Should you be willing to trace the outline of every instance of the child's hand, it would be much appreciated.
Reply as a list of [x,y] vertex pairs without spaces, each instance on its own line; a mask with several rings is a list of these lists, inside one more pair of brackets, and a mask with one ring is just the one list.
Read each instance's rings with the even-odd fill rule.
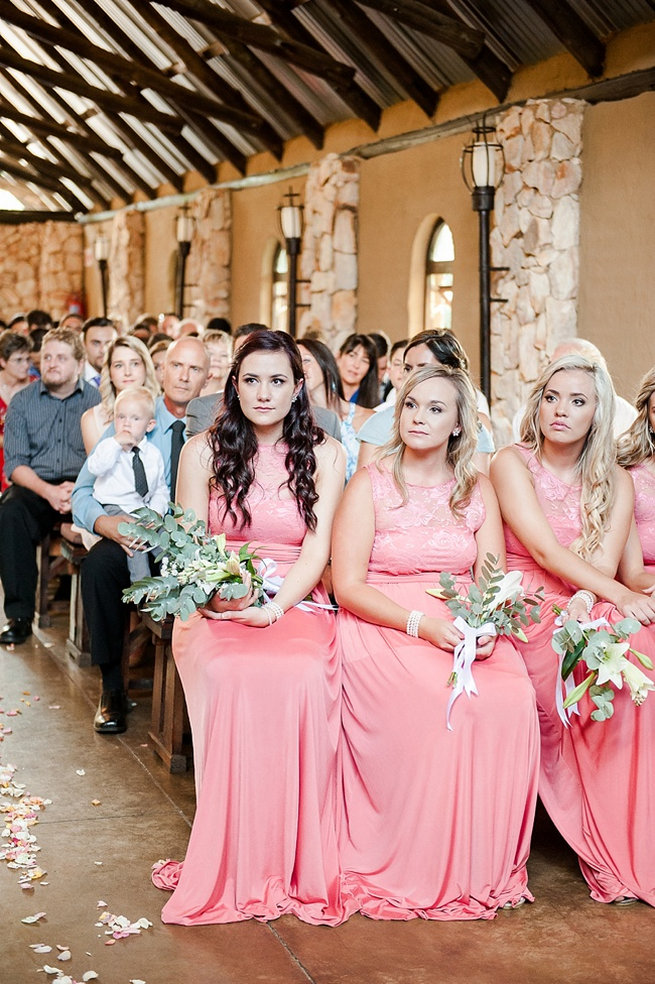
[[117,431],[113,438],[122,446],[123,450],[130,450],[136,445],[133,437],[127,430]]

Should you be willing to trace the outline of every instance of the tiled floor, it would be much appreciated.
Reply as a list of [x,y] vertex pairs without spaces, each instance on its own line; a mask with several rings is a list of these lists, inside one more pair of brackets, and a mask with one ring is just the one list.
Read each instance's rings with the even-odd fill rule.
[[[45,965],[56,966],[79,982],[86,971],[95,971],[101,984],[126,984],[134,980],[154,984],[308,984],[492,984],[560,984],[638,984],[655,982],[655,911],[642,904],[622,908],[591,902],[573,857],[542,814],[538,819],[530,868],[535,903],[513,912],[501,912],[495,920],[470,923],[379,923],[357,916],[338,929],[310,927],[288,916],[268,925],[252,923],[196,928],[163,926],[158,917],[164,898],[149,882],[150,865],[161,856],[183,857],[194,805],[192,775],[170,776],[147,745],[149,701],[145,696],[131,716],[127,735],[107,739],[93,734],[91,723],[97,692],[96,670],[78,668],[64,655],[65,616],[57,616],[55,627],[12,651],[0,648],[0,729],[12,728],[0,744],[0,763],[16,766],[16,777],[33,795],[53,800],[32,830],[41,849],[37,861],[48,873],[31,892],[19,888],[19,873],[0,861],[0,984],[23,984],[56,979],[36,971]],[[107,946],[104,929],[95,925],[103,909],[134,921],[144,916],[154,924],[140,934]],[[71,961],[58,962],[56,946],[70,947]],[[29,947],[42,942],[54,947],[49,954],[38,954]],[[47,914],[38,923],[24,924],[20,919],[38,912]]]

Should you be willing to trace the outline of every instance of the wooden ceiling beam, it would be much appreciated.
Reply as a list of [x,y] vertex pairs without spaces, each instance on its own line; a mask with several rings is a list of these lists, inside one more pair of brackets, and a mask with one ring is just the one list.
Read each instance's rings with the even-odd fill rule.
[[51,171],[59,177],[67,177],[86,189],[93,183],[88,176],[81,174],[72,167],[43,158],[35,154],[24,144],[16,140],[6,127],[0,124],[0,151],[16,158],[24,157],[30,166],[36,170],[43,170],[45,174]]
[[[130,0],[132,7],[156,32],[163,42],[171,48],[182,62],[187,72],[208,89],[214,92],[224,103],[242,111],[245,117],[252,114],[253,124],[244,122],[241,129],[251,134],[279,160],[283,152],[283,142],[269,123],[251,109],[239,91],[234,89],[206,64],[182,36],[178,34],[166,19],[145,0]],[[95,0],[93,15],[94,19],[107,30],[116,33],[116,27],[100,7],[101,0]],[[218,134],[212,139],[219,144],[228,142],[226,136]],[[221,152],[227,160],[231,158],[224,148]],[[121,43],[124,47],[125,35],[121,32]]]
[[597,37],[567,0],[526,0],[531,7],[591,77],[597,77],[602,75],[605,59],[605,46]]
[[0,161],[0,172],[4,171],[9,174],[20,179],[25,182],[33,184],[57,194],[79,211],[86,213],[89,208],[73,192],[58,180],[41,173],[32,171],[15,160],[7,160],[4,156]]
[[0,209],[0,225],[21,225],[36,222],[58,221],[73,222],[77,221],[73,212],[69,211],[29,210],[14,210]]
[[[131,194],[116,179],[116,178],[87,153],[82,150],[78,150],[89,169],[100,177],[116,194],[120,198],[126,202],[130,202]],[[36,113],[41,115],[47,112],[32,94],[28,88],[5,70],[0,68],[0,73],[30,106],[34,109]],[[140,188],[149,197],[154,197],[156,192],[123,160],[118,167],[131,179],[136,187]],[[69,117],[73,116],[72,110],[58,92],[51,90],[48,94],[50,99],[61,108],[65,115]],[[82,118],[77,117],[76,122],[79,128],[85,133],[89,133],[93,140],[100,139]]]
[[[0,44],[0,64],[26,74],[49,89],[55,87],[63,89],[90,100],[103,109],[116,114],[125,113],[154,124],[165,130],[170,130],[180,133],[183,123],[176,117],[158,111],[148,103],[144,105],[134,98],[110,92],[99,87],[90,85],[69,67],[60,71],[52,70],[32,60],[23,58],[5,45]],[[55,56],[55,51],[50,51],[51,58]]]
[[20,112],[0,97],[0,116],[20,124],[46,138],[55,137],[82,151],[93,151],[101,154],[111,159],[122,160],[122,153],[120,149],[109,146],[97,136],[72,132],[62,125],[36,118]]
[[227,11],[206,0],[158,0],[161,4],[200,22],[212,28],[222,40],[228,40],[265,51],[273,55],[329,82],[353,80],[355,71],[352,67],[337,61],[315,46],[310,46],[286,40],[270,27],[252,22]]
[[[330,84],[334,90],[355,115],[365,121],[374,131],[378,129],[381,117],[381,108],[354,80],[346,84],[339,82]],[[258,0],[258,5],[263,8],[274,23],[292,39],[302,43],[309,44],[312,39],[311,35],[301,23],[277,0]]]
[[436,109],[439,97],[437,92],[429,86],[405,59],[401,57],[384,35],[359,7],[350,0],[327,0],[324,5],[332,9],[333,15],[339,18],[353,36],[357,38],[359,46],[371,52],[393,77],[406,96],[417,104],[428,117],[432,117]]
[[[0,0],[0,17],[25,31],[31,36],[47,45],[57,45],[95,63],[111,76],[119,78],[121,87],[134,83],[143,88],[150,88],[165,98],[174,100],[176,105],[184,107],[187,111],[212,117],[239,128],[244,122],[251,124],[256,122],[256,117],[252,114],[224,106],[216,100],[178,84],[162,73],[93,44],[86,39],[80,29],[70,30],[46,22],[42,19],[30,16],[17,9],[7,0]],[[57,20],[63,14],[55,8]]]
[[358,0],[360,6],[371,8],[406,26],[443,44],[467,58],[476,58],[480,53],[486,38],[483,31],[473,28],[454,18],[437,12],[426,4],[409,0],[402,2],[395,0]]

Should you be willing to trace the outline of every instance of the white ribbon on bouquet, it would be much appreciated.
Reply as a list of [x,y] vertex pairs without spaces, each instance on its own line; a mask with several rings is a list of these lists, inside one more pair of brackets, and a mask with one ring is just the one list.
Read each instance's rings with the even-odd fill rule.
[[[259,564],[259,573],[263,580],[262,589],[270,601],[277,594],[283,582],[283,578],[276,574],[277,566],[277,562],[270,558],[263,558]],[[337,607],[329,603],[321,603],[308,600],[303,600],[296,605],[301,611],[311,611],[315,612],[321,610],[336,611]]]
[[494,623],[488,622],[481,626],[475,627],[470,625],[459,615],[454,621],[454,626],[462,633],[464,637],[454,650],[452,676],[454,680],[452,693],[447,706],[447,730],[454,730],[450,722],[451,709],[458,698],[464,691],[470,699],[472,694],[478,694],[472,670],[472,666],[476,656],[477,640],[483,636],[495,636],[497,632]]

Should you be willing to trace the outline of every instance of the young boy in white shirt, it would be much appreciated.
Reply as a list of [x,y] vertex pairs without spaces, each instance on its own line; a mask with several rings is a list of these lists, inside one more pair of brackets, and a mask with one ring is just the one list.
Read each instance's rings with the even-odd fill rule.
[[[145,387],[134,387],[122,391],[117,395],[114,407],[114,420],[115,434],[100,441],[87,460],[89,470],[95,477],[93,495],[109,515],[130,514],[145,505],[162,515],[167,511],[170,495],[164,472],[164,464],[161,452],[145,437],[155,426],[153,397]],[[131,582],[150,576],[148,552],[137,551],[127,560]]]

